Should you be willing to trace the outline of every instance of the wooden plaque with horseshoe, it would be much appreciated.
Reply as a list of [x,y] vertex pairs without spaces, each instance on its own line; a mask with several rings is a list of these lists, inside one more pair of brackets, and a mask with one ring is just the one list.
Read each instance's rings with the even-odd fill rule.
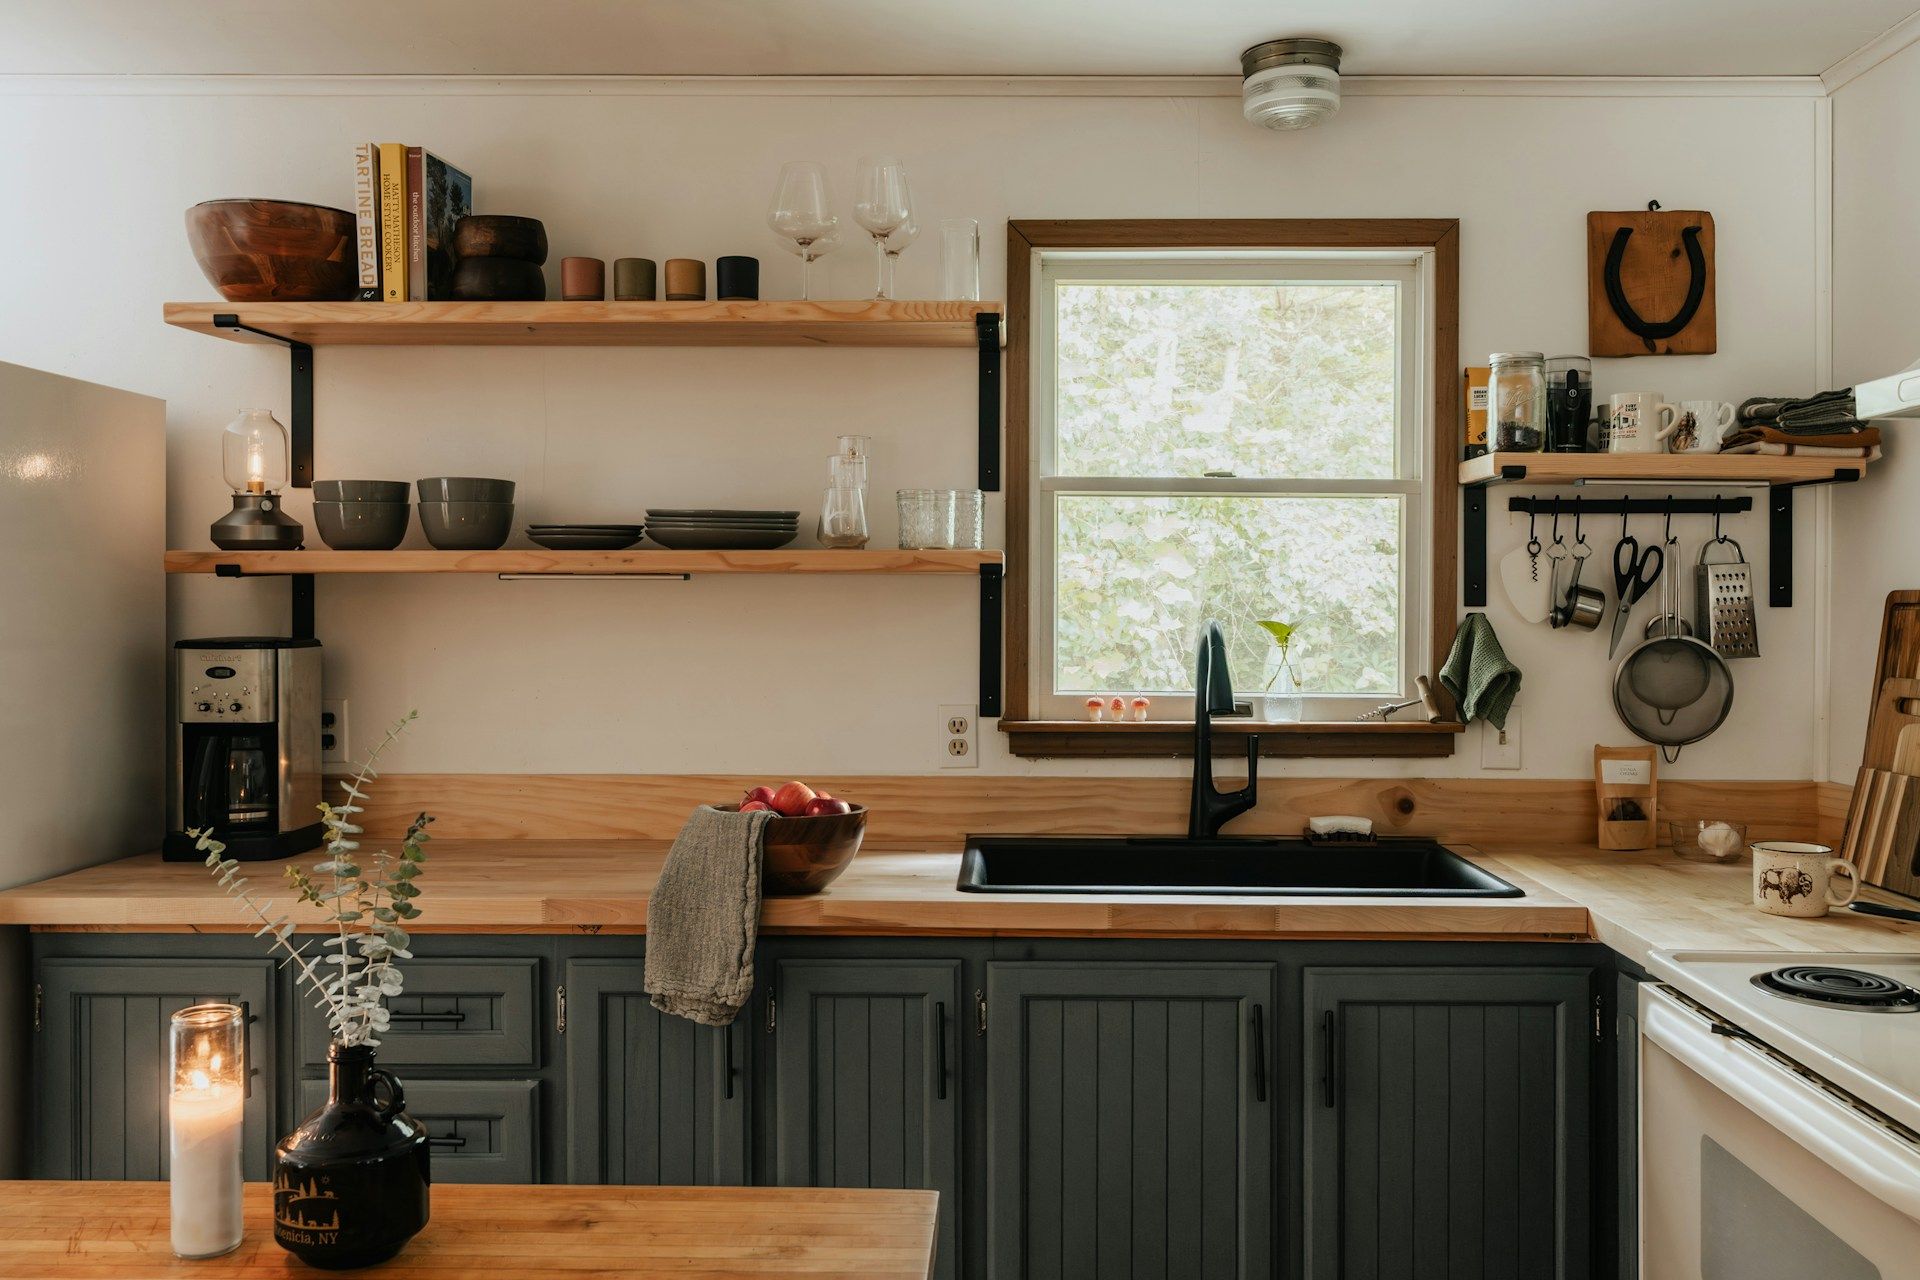
[[1589,284],[1589,354],[1599,357],[1714,353],[1717,349],[1713,218],[1708,212],[1693,210],[1645,210],[1617,212],[1590,212],[1587,217]]

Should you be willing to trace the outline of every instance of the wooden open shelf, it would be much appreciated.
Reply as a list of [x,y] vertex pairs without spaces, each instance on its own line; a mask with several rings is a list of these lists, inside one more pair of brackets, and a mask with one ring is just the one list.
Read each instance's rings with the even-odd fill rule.
[[392,551],[339,551],[315,549],[283,552],[167,551],[164,566],[169,574],[281,575],[286,574],[575,574],[579,575],[736,574],[977,575],[983,567],[1003,567],[1005,554],[998,550],[855,550],[683,551],[641,549],[607,552],[522,549],[487,551],[396,550]]
[[[1863,476],[1867,467],[1866,459],[1728,454],[1692,454],[1505,453],[1495,452],[1459,463],[1459,483],[1469,485],[1497,482],[1555,485],[1617,481],[1768,485],[1830,482],[1848,470]],[[1516,478],[1507,474],[1513,467],[1524,468],[1524,475]]]
[[236,315],[241,325],[306,345],[428,345],[976,347],[980,340],[976,316],[1001,314],[999,302],[927,301],[779,301],[703,302],[416,302],[403,304],[347,302],[285,303],[173,302],[164,304],[164,320],[170,325],[236,341],[262,341],[258,334],[214,324],[215,315]]

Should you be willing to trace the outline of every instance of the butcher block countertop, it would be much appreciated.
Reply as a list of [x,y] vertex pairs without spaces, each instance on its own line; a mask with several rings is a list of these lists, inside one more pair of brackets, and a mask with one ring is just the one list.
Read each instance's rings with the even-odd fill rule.
[[[931,1269],[937,1194],[930,1191],[739,1188],[445,1185],[432,1188],[430,1223],[397,1257],[366,1272],[386,1280],[460,1280],[489,1273],[521,1280],[639,1280],[839,1277],[848,1280],[925,1280]],[[184,1262],[170,1252],[168,1185],[163,1182],[0,1181],[0,1275],[12,1280],[154,1280],[175,1275],[199,1280],[324,1275],[298,1262],[272,1240],[272,1191],[265,1182],[245,1187],[245,1232],[238,1250],[218,1258]]]
[[[1788,920],[1759,913],[1750,904],[1750,867],[1682,861],[1665,852],[1610,852],[1587,846],[1515,843],[1454,848],[1526,892],[1520,899],[1462,899],[983,894],[957,891],[958,853],[867,848],[826,892],[811,897],[766,899],[763,932],[825,935],[1237,938],[1391,938],[1600,941],[1641,964],[1654,948],[1787,949],[1856,952],[1920,951],[1920,926],[1837,911],[1823,920]],[[483,841],[447,839],[430,843],[415,933],[644,933],[648,897],[666,852],[662,841]],[[0,893],[0,925],[105,932],[250,932],[254,927],[201,866],[140,855]],[[297,909],[282,880],[282,862],[247,864],[252,891],[311,928],[324,928],[315,912]],[[1328,853],[1329,857],[1365,857],[1363,850]]]

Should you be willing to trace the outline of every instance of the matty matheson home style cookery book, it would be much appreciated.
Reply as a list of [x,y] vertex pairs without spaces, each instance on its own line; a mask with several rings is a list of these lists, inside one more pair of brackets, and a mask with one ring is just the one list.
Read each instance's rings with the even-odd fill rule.
[[359,278],[358,300],[399,302],[450,300],[454,259],[452,245],[455,223],[473,210],[473,184],[471,176],[423,148],[394,143],[357,143],[354,170]]

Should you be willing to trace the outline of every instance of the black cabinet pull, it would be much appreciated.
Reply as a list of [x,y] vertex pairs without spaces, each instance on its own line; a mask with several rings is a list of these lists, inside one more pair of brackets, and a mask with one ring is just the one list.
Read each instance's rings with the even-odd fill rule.
[[389,1015],[390,1021],[409,1021],[423,1023],[433,1023],[458,1024],[463,1023],[467,1015],[464,1011],[441,1012],[414,1012],[390,1011]]
[[723,1029],[724,1081],[724,1098],[731,1101],[735,1096],[737,1071],[734,1059],[734,1040],[733,1027],[730,1022]]
[[463,1137],[456,1135],[440,1136],[440,1137],[428,1136],[428,1146],[455,1149],[463,1148],[466,1144],[467,1140]]
[[1322,1025],[1322,1080],[1323,1102],[1327,1108],[1337,1107],[1338,1098],[1337,1085],[1337,1036],[1336,1013],[1330,1009],[1323,1012]]
[[1264,1024],[1264,1010],[1262,1005],[1256,1003],[1251,1010],[1251,1029],[1255,1094],[1255,1101],[1263,1103],[1267,1101],[1268,1085],[1267,1051]]
[[947,1007],[944,1001],[935,1002],[937,1071],[936,1078],[936,1099],[943,1101],[948,1098],[949,1078],[947,1016]]

